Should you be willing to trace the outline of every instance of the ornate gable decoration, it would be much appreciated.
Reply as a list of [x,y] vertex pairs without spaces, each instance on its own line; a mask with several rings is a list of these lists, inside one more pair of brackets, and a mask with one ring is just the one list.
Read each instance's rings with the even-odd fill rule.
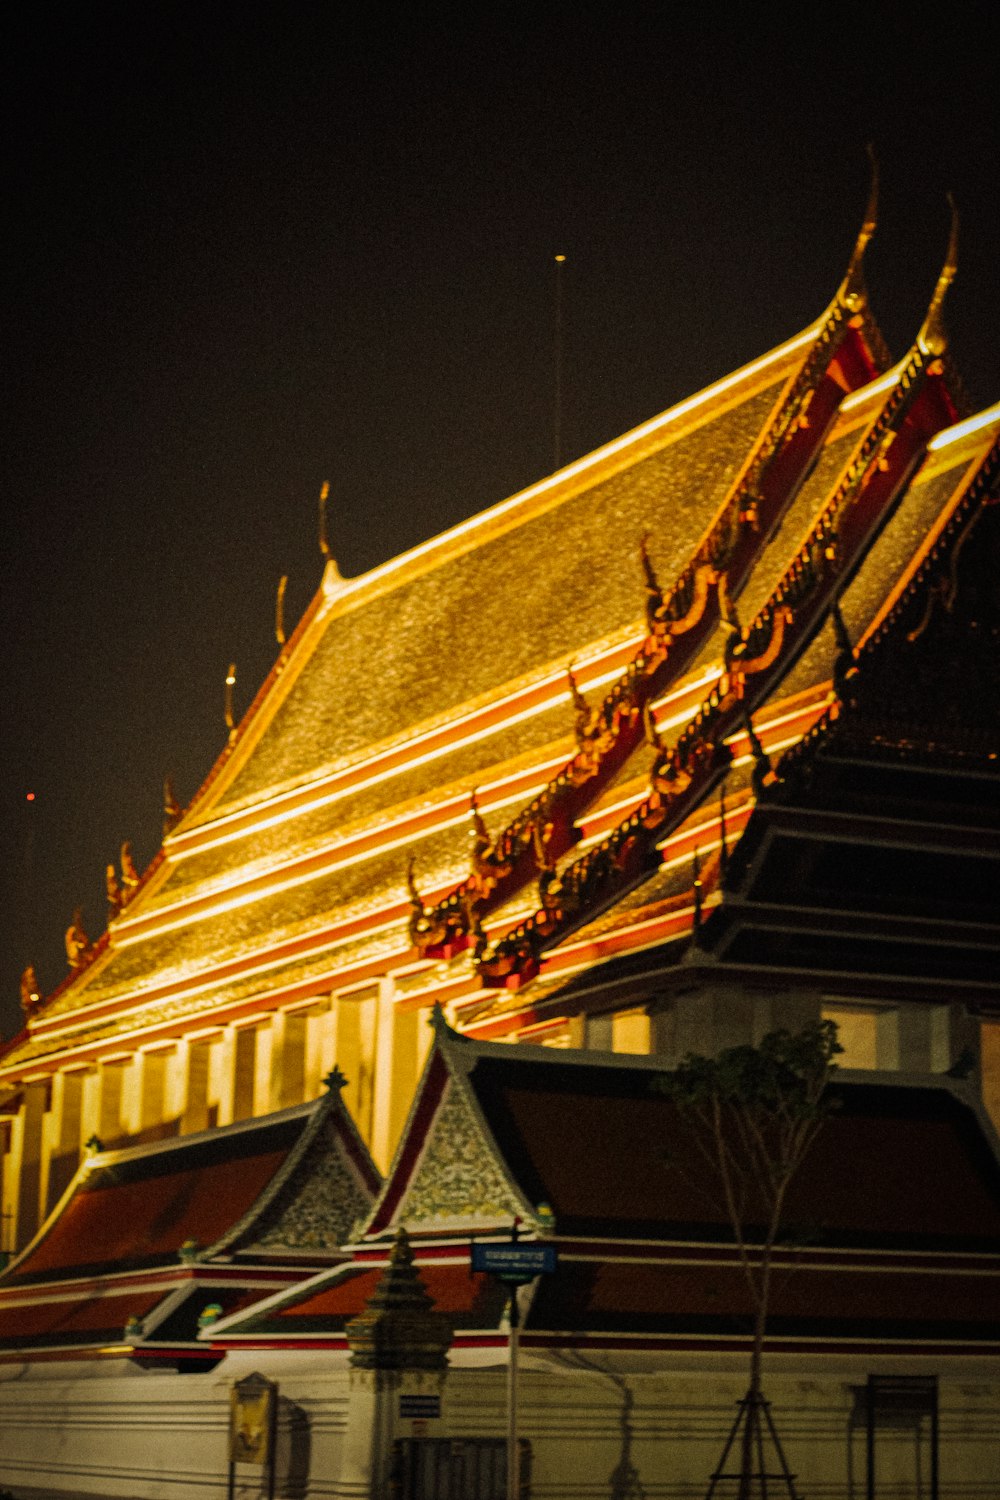
[[323,1129],[316,1135],[299,1166],[266,1214],[258,1232],[242,1250],[327,1251],[338,1248],[348,1240],[353,1224],[370,1210],[370,1200],[344,1158],[333,1122],[328,1117]]
[[427,1144],[401,1208],[400,1216],[410,1227],[433,1228],[455,1227],[460,1223],[504,1223],[530,1212],[501,1168],[463,1077],[451,1074],[445,1098],[434,1119]]

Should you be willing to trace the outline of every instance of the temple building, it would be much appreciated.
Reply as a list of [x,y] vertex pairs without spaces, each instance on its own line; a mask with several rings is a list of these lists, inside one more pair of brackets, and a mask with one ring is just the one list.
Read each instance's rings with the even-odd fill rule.
[[[533,1284],[523,1306],[532,1495],[703,1495],[748,1345],[735,1251],[722,1225],[660,1178],[672,1107],[655,1082],[681,1060],[829,1019],[842,1040],[836,1114],[797,1190],[796,1215],[819,1226],[775,1302],[775,1399],[794,1411],[787,1443],[810,1496],[844,1495],[876,1425],[865,1381],[878,1374],[934,1384],[934,1460],[964,1500],[986,1500],[1000,1485],[994,1425],[1000,1391],[1000,650],[1000,406],[971,410],[947,344],[943,302],[956,268],[955,236],[913,344],[894,360],[870,311],[861,263],[876,222],[872,204],[842,283],[816,322],[756,361],[508,500],[355,580],[328,560],[320,589],[189,807],[168,806],[162,848],[147,870],[110,872],[113,913],[99,942],[68,934],[69,976],[50,996],[25,972],[25,1029],[0,1051],[5,1249],[14,1256],[0,1280],[0,1422],[17,1429],[0,1481],[136,1495],[157,1469],[136,1437],[112,1460],[93,1433],[125,1404],[144,1433],[158,1408],[193,1444],[169,1495],[187,1495],[220,1443],[232,1380],[258,1369],[282,1383],[281,1493],[340,1496],[394,1493],[430,1498],[404,1470],[416,1438],[490,1443],[503,1434],[504,1299],[488,1276],[469,1272],[470,1243],[510,1232],[559,1248],[560,1272]],[[450,1327],[451,1373],[422,1346],[400,1377],[438,1413],[418,1432],[379,1416],[379,1386],[358,1384],[372,1340],[358,1330],[390,1278],[423,1288]],[[906,1466],[927,1425],[917,1397],[897,1408],[894,1494],[915,1496]],[[67,1409],[87,1439],[43,1459]]]

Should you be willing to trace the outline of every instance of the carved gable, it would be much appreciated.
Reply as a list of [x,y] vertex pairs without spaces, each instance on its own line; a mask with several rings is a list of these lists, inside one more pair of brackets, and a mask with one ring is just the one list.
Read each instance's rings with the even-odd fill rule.
[[459,1221],[505,1223],[524,1214],[524,1206],[502,1171],[462,1080],[451,1078],[446,1097],[432,1125],[429,1140],[404,1202],[401,1216],[410,1227],[418,1223],[425,1227],[452,1225]]

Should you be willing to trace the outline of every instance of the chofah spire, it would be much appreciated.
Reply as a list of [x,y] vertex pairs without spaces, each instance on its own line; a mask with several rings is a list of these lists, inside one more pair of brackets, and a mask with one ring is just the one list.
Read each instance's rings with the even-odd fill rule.
[[364,1311],[346,1325],[345,1331],[351,1351],[351,1364],[357,1368],[392,1370],[444,1370],[454,1331],[446,1316],[433,1310],[434,1304],[413,1261],[413,1252],[405,1228],[400,1226],[385,1270]]
[[433,1030],[438,1040],[453,1042],[465,1042],[469,1040],[452,1027],[448,1021],[444,1008],[439,1001],[435,1001],[433,1006],[428,1016],[428,1023]]

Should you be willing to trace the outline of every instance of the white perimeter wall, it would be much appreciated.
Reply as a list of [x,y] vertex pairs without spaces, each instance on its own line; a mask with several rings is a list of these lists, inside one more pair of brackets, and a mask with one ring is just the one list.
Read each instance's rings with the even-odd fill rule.
[[[225,1494],[229,1391],[233,1381],[256,1369],[278,1381],[281,1398],[278,1495],[352,1500],[385,1495],[387,1487],[372,1473],[393,1434],[411,1435],[412,1424],[397,1422],[397,1390],[375,1393],[369,1377],[350,1374],[343,1354],[232,1355],[211,1373],[185,1376],[115,1366],[0,1366],[0,1483],[14,1489],[33,1487],[162,1500],[220,1500]],[[738,1363],[690,1359],[669,1373],[656,1358],[588,1356],[526,1356],[521,1379],[521,1434],[531,1440],[534,1455],[532,1497],[544,1500],[701,1500],[743,1387]],[[995,1500],[1000,1493],[1000,1375],[984,1363],[800,1361],[795,1369],[775,1358],[765,1382],[790,1465],[807,1500],[861,1500],[865,1492],[864,1427],[852,1427],[853,1388],[871,1373],[940,1375],[941,1500]],[[453,1367],[443,1387],[442,1419],[424,1424],[425,1436],[500,1436],[506,1431],[505,1370],[485,1351],[478,1366]],[[929,1495],[926,1440],[920,1450],[912,1426],[881,1433],[878,1500],[922,1500]],[[261,1474],[242,1467],[236,1493],[244,1500],[261,1494]],[[407,1377],[406,1390],[437,1390],[435,1376]]]

